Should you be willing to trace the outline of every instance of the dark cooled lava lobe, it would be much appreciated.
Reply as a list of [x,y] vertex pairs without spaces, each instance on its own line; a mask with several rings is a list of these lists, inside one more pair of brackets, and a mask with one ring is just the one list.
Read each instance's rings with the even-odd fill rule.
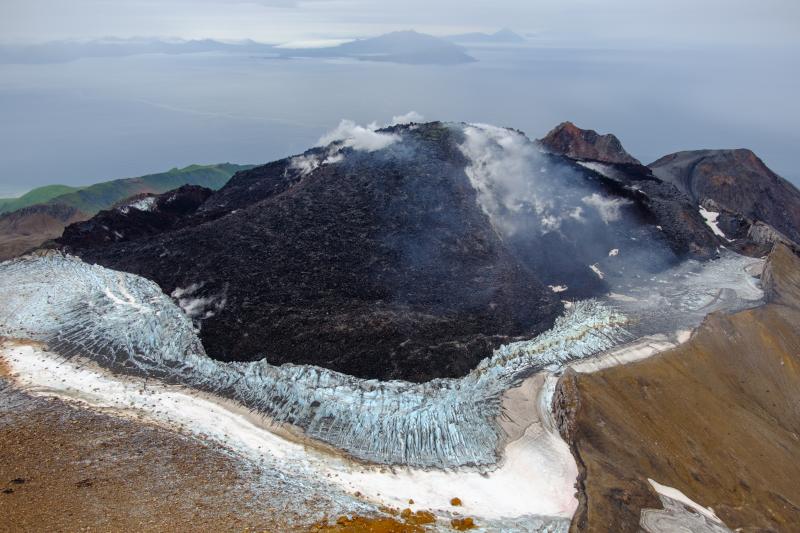
[[[564,307],[546,283],[566,277],[587,295],[603,292],[608,287],[588,266],[590,246],[579,243],[565,228],[562,236],[504,237],[481,206],[466,169],[471,163],[461,148],[464,138],[463,125],[429,124],[383,129],[401,140],[372,151],[340,145],[334,155],[325,147],[236,174],[224,188],[212,194],[196,209],[160,232],[109,242],[90,237],[96,230],[127,235],[124,216],[67,230],[59,244],[89,262],[151,278],[201,324],[200,334],[208,355],[221,360],[255,360],[264,357],[271,363],[314,364],[364,378],[424,380],[465,375],[496,346],[521,336],[532,336],[550,326]],[[656,191],[650,196],[621,181],[604,177],[551,154],[590,190],[625,197],[625,214],[638,223],[613,230],[633,246],[654,237],[659,255],[712,257],[717,242],[701,221],[696,231],[670,232],[672,212],[657,207],[673,202]],[[606,257],[609,246],[601,239],[593,245]],[[567,275],[564,253],[577,260]],[[136,217],[159,216],[159,206]],[[560,261],[541,260],[561,255]],[[590,223],[599,232],[603,225]]]
[[185,185],[177,189],[158,195],[147,193],[137,195],[108,210],[102,210],[89,220],[67,226],[60,240],[82,248],[95,248],[117,242],[134,240],[168,231],[182,224],[186,217],[196,211],[213,193],[211,189],[195,185]]

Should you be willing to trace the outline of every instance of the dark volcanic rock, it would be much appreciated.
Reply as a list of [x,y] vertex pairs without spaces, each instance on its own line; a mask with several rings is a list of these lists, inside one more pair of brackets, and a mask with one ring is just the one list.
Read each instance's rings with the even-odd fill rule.
[[565,122],[558,125],[543,138],[539,140],[540,144],[553,153],[567,156],[574,159],[584,159],[600,161],[610,163],[621,163],[640,164],[640,162],[625,151],[619,139],[612,134],[599,135],[595,130],[586,130],[579,128],[570,122]]
[[145,236],[158,234],[172,229],[194,212],[213,193],[211,189],[193,185],[186,185],[160,195],[140,194],[121,202],[112,209],[101,211],[89,220],[73,224],[65,228],[62,237],[56,240],[59,245],[80,249],[86,249],[104,246],[114,242],[135,240]]
[[[800,242],[800,191],[790,183],[773,172],[750,150],[739,149],[735,150],[704,150],[680,152],[665,156],[649,165],[656,176],[676,186],[698,205],[712,200],[724,214],[744,217],[748,226],[757,221],[765,222],[795,242]],[[732,228],[737,234],[728,234],[726,228],[722,227],[728,237],[734,238],[743,231]]]
[[227,361],[266,357],[271,363],[315,363],[360,376],[419,380],[464,374],[501,341],[547,328],[561,308],[554,296],[505,249],[476,202],[475,194],[464,172],[465,160],[453,141],[451,129],[434,125],[414,135],[414,151],[406,143],[375,153],[348,150],[342,163],[323,166],[309,174],[289,170],[289,159],[238,174],[221,191],[210,198],[194,225],[149,239],[115,243],[102,249],[71,246],[85,259],[155,279],[167,293],[184,288],[178,294],[226,302],[215,315],[203,321],[201,335],[210,355]]
[[[669,202],[679,202],[656,190],[665,185],[647,173],[651,191],[647,194],[618,179],[610,179],[557,155],[539,155],[535,166],[520,171],[539,173],[541,164],[552,168],[549,194],[555,203],[560,187],[585,208],[573,217],[564,212],[560,230],[544,231],[535,205],[507,206],[490,214],[482,187],[466,169],[487,170],[466,155],[466,126],[434,123],[384,129],[378,134],[395,136],[390,144],[370,150],[342,142],[236,174],[222,190],[212,194],[195,211],[182,214],[164,230],[132,232],[131,216],[110,215],[91,222],[100,235],[124,235],[117,240],[90,239],[73,229],[61,240],[64,247],[87,261],[152,278],[196,320],[208,355],[222,360],[252,360],[264,357],[271,363],[314,364],[362,377],[419,381],[464,375],[501,343],[533,335],[550,326],[563,307],[547,284],[568,284],[567,297],[590,296],[607,291],[606,281],[589,267],[593,264],[630,276],[639,271],[633,265],[658,257],[655,268],[693,252],[699,237],[684,227]],[[608,203],[618,222],[601,221],[598,209],[586,202]],[[711,255],[716,243],[712,240],[696,257]],[[518,230],[507,234],[501,222],[512,221]],[[624,261],[610,256],[609,249],[619,247]],[[503,183],[488,183],[488,188],[502,188]]]
[[659,229],[673,251],[680,257],[692,257],[698,259],[709,259],[717,256],[717,248],[719,241],[707,225],[694,204],[672,184],[664,182],[654,175],[649,168],[639,164],[618,164],[587,161],[578,163],[597,174],[610,189],[617,189],[617,195],[627,195],[641,204],[649,215],[651,223]]
[[551,153],[563,155],[577,161],[607,179],[615,181],[628,190],[633,190],[652,214],[654,223],[662,229],[673,250],[678,254],[704,259],[715,256],[715,250],[718,240],[712,233],[699,213],[696,205],[678,188],[654,173],[625,151],[617,137],[612,134],[600,135],[595,131],[582,129],[569,122],[563,122],[537,142]]

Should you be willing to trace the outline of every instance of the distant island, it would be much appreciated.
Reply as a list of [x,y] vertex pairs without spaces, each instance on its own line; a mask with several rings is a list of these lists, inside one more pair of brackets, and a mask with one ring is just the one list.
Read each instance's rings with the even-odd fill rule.
[[517,44],[526,42],[526,39],[520,35],[507,28],[505,28],[490,34],[478,32],[459,34],[445,37],[446,40],[456,43],[475,44]]
[[524,38],[508,29],[503,29],[493,33],[470,33],[440,37],[409,30],[393,32],[373,37],[362,38],[331,46],[294,46],[290,43],[280,45],[246,40],[234,42],[225,42],[212,39],[184,40],[171,40],[155,38],[137,38],[133,39],[113,38],[80,41],[64,40],[24,45],[0,44],[0,64],[36,64],[63,63],[88,58],[110,58],[149,54],[176,55],[205,53],[244,54],[267,58],[287,59],[298,58],[350,58],[359,60],[422,65],[452,65],[476,62],[475,58],[468,54],[464,45],[497,44],[515,44],[525,42]]
[[85,58],[109,58],[148,54],[176,55],[213,52],[265,54],[272,53],[274,45],[247,40],[230,43],[210,39],[192,40],[169,40],[154,38],[138,38],[132,39],[107,38],[86,41],[63,40],[27,45],[0,44],[0,64],[36,64],[63,63]]
[[276,48],[280,55],[287,58],[302,57],[315,57],[319,58],[342,57],[363,60],[413,64],[450,65],[475,62],[475,58],[466,53],[464,48],[445,39],[409,30],[390,33],[375,37],[356,40],[331,47],[319,48]]

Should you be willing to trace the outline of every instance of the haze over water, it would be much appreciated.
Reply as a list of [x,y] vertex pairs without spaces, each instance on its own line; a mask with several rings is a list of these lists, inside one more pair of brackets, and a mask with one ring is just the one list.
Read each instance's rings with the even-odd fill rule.
[[343,118],[384,124],[393,116],[415,110],[429,120],[482,122],[522,129],[529,137],[540,137],[558,123],[569,119],[581,127],[617,134],[627,150],[646,164],[671,151],[706,148],[751,148],[775,171],[798,185],[800,178],[795,155],[800,139],[798,132],[800,80],[794,50],[773,48],[649,50],[543,48],[531,41],[523,45],[471,47],[468,51],[478,62],[451,66],[408,65],[344,59],[277,59],[250,54],[210,53],[93,58],[53,64],[0,64],[0,196],[14,195],[50,182],[79,185],[120,177],[134,176],[195,163],[262,163],[307,149]]

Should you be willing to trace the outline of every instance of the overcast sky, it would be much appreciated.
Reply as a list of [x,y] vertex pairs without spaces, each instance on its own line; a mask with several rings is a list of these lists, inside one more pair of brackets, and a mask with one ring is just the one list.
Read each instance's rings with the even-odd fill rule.
[[406,28],[438,34],[509,27],[520,33],[537,34],[542,41],[560,44],[656,47],[664,46],[733,45],[796,46],[800,40],[800,1],[796,0],[1,0],[0,5],[0,38],[4,41],[42,41],[66,38],[157,36],[188,38],[251,39],[274,42],[366,36]]

